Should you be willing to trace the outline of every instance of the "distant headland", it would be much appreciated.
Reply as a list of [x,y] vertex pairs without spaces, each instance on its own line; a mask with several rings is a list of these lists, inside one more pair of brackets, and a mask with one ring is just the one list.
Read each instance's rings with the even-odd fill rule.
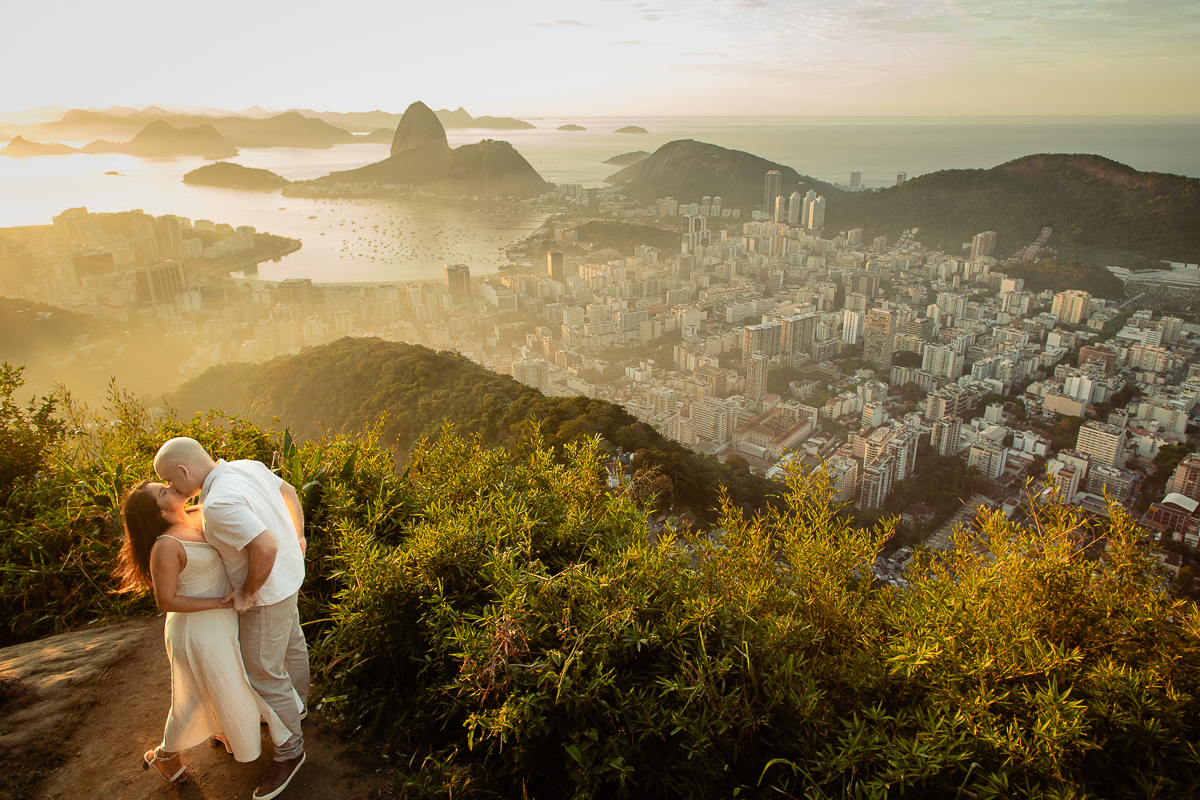
[[342,194],[385,193],[400,187],[419,187],[441,195],[499,197],[517,196],[522,197],[538,196],[550,187],[526,160],[507,142],[487,140],[450,149],[444,126],[436,113],[419,100],[410,105],[396,127],[389,158],[358,169],[333,173],[312,181],[293,183],[284,193],[297,196],[336,196]]
[[184,184],[201,185],[257,191],[271,191],[288,185],[290,181],[268,170],[250,168],[230,162],[223,161],[201,167],[186,174],[183,178]]

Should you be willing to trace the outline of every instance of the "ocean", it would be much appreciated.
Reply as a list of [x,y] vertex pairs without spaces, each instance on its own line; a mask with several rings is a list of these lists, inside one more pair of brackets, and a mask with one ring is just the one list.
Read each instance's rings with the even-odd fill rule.
[[[865,187],[891,186],[901,171],[912,177],[941,169],[987,168],[1024,155],[1042,152],[1094,153],[1140,169],[1200,177],[1200,118],[613,118],[529,118],[537,129],[520,131],[451,130],[447,133],[452,147],[487,138],[509,140],[548,181],[596,186],[621,168],[603,161],[633,150],[651,151],[674,139],[691,138],[750,152],[830,183],[848,183],[851,171],[860,171]],[[45,224],[69,206],[109,212],[135,209],[239,225],[302,240],[302,249],[276,263],[262,264],[257,277],[271,281],[298,276],[320,282],[374,282],[440,279],[445,263],[467,263],[475,274],[488,274],[504,263],[503,246],[534,231],[545,220],[532,209],[395,199],[321,200],[184,185],[182,175],[208,162],[198,158],[141,159],[117,154],[0,158],[0,227]],[[246,148],[232,162],[270,170],[290,179],[308,179],[381,160],[389,153],[387,144],[346,144],[326,150]],[[646,134],[621,134],[614,131],[631,124],[647,129]],[[562,124],[579,124],[588,130],[571,132],[556,130]]]

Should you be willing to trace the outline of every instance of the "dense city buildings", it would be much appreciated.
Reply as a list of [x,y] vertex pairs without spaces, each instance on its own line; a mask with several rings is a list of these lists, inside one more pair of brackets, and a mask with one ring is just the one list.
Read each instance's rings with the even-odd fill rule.
[[[507,250],[513,263],[496,274],[475,275],[464,265],[446,264],[444,282],[317,285],[302,278],[272,283],[222,276],[238,258],[256,257],[269,236],[201,220],[129,214],[118,236],[112,219],[73,208],[54,218],[52,227],[0,243],[0,289],[38,299],[52,299],[95,317],[151,319],[183,354],[181,379],[222,361],[259,361],[345,336],[374,336],[455,351],[548,395],[579,395],[618,402],[642,423],[701,453],[722,459],[734,455],[772,477],[824,469],[837,498],[868,520],[888,510],[940,526],[944,513],[893,508],[897,486],[922,485],[924,460],[953,460],[955,473],[987,480],[989,496],[971,498],[969,508],[1021,504],[1028,482],[1093,514],[1104,514],[1105,498],[1152,508],[1145,523],[1164,536],[1196,536],[1200,457],[1183,458],[1159,496],[1144,496],[1157,454],[1184,445],[1200,396],[1199,329],[1179,316],[1112,302],[1080,289],[1032,291],[1005,270],[1026,261],[1032,244],[1001,242],[994,231],[979,231],[958,254],[927,250],[911,229],[890,238],[875,231],[825,229],[825,198],[773,171],[764,175],[762,207],[737,208],[715,195],[633,202],[613,191],[573,188],[552,195],[545,227]],[[618,252],[588,239],[585,231],[600,226],[633,243]],[[642,224],[670,237],[670,247],[639,243]],[[1048,227],[1035,242],[1038,254],[1053,254],[1054,235]]]

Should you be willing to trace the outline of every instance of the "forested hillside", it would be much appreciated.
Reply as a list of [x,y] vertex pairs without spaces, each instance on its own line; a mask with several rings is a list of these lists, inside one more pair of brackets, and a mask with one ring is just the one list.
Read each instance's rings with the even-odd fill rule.
[[514,449],[537,426],[548,443],[559,449],[579,436],[595,434],[634,456],[637,470],[657,468],[671,479],[669,500],[702,513],[716,506],[719,490],[726,488],[734,502],[749,509],[762,509],[772,484],[764,479],[697,454],[662,435],[613,403],[581,397],[549,397],[508,377],[493,373],[452,352],[437,353],[424,347],[372,339],[345,339],[257,365],[229,364],[215,367],[184,385],[170,400],[184,414],[218,409],[265,425],[278,417],[300,438],[315,438],[324,429],[341,433],[359,433],[386,416],[382,440],[396,447],[402,458],[422,439],[437,437],[447,422],[461,435],[479,435],[484,443]]
[[[285,435],[226,417],[155,418],[125,395],[99,416],[69,409],[65,426],[49,424],[45,404],[27,412],[0,402],[0,456],[28,444],[0,499],[0,644],[152,610],[152,602],[112,591],[121,526],[115,509],[129,488],[152,473],[153,452],[168,436],[193,435],[216,457],[262,459],[300,490],[305,509],[308,572],[300,599],[320,718],[357,741],[365,758],[346,767],[382,772],[393,796],[413,798],[728,797],[883,798],[1185,798],[1200,793],[1200,613],[1165,590],[1133,520],[1117,505],[1095,530],[1105,542],[1103,561],[1088,558],[1077,533],[1087,522],[1070,506],[1033,505],[1031,525],[1019,528],[997,511],[947,554],[917,556],[901,588],[860,579],[882,546],[882,535],[849,527],[821,476],[792,478],[781,509],[752,519],[726,508],[713,529],[651,539],[634,492],[607,489],[595,441],[579,440],[556,451],[532,439],[515,452],[448,436],[417,446],[402,473],[373,435],[330,435],[298,444]],[[0,400],[10,400],[21,381],[5,369]]]
[[1200,180],[1174,175],[1140,172],[1128,166],[1094,155],[1043,154],[1024,157],[990,169],[946,170],[927,174],[878,192],[850,193],[829,201],[825,225],[834,231],[862,228],[867,239],[884,234],[892,241],[905,229],[920,227],[919,239],[926,245],[956,255],[975,233],[992,229],[998,233],[997,252],[1005,256],[1036,240],[1043,226],[1055,229],[1049,243],[1063,257],[1098,263],[1150,267],[1159,259],[1200,262]]

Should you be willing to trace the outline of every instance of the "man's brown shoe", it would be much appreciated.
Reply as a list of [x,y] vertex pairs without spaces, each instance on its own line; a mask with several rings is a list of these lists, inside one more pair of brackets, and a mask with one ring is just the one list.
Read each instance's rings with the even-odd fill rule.
[[264,781],[255,791],[253,795],[253,800],[270,800],[283,792],[306,759],[306,755],[303,752],[300,756],[284,761],[272,761]]

